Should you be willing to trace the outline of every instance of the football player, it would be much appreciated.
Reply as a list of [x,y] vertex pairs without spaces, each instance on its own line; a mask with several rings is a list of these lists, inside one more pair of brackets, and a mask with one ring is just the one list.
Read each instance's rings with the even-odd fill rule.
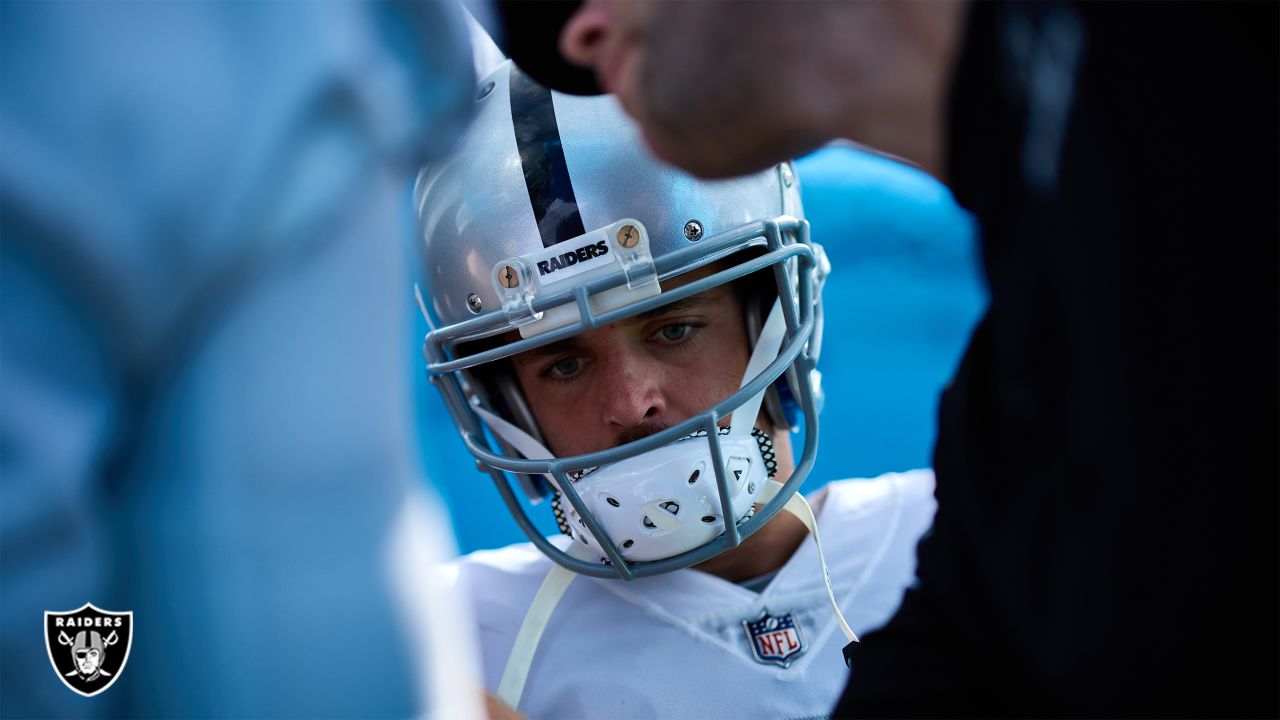
[[[892,615],[914,574],[914,547],[933,517],[933,475],[927,470],[830,483],[807,500],[797,493],[817,457],[823,283],[830,269],[822,247],[810,240],[793,166],[786,162],[754,175],[719,181],[701,181],[654,160],[614,99],[550,93],[508,62],[479,84],[475,123],[453,156],[425,168],[418,178],[423,311],[431,327],[424,346],[427,368],[478,467],[491,476],[531,543],[468,555],[455,567],[479,623],[486,684],[501,700],[531,717],[803,717],[827,714],[847,679],[842,648]],[[551,508],[564,535],[544,539],[529,516],[531,504]]]

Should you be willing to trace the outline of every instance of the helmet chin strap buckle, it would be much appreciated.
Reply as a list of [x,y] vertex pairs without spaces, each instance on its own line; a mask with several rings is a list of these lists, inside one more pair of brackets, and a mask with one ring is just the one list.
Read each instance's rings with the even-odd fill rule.
[[852,670],[853,666],[853,660],[854,652],[859,643],[856,641],[849,641],[844,647],[842,652],[845,660],[846,667]]

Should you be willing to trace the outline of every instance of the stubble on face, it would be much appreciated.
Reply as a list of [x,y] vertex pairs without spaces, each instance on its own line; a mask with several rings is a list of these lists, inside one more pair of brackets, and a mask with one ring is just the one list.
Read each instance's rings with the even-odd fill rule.
[[[513,358],[517,379],[552,450],[560,457],[606,449],[647,437],[707,409],[737,390],[748,361],[748,342],[741,298],[737,289],[722,285],[690,298],[702,304],[666,315],[661,307],[649,323],[617,324],[584,333],[581,341],[565,345],[563,351],[532,352]],[[696,566],[701,570],[736,583],[777,569],[790,558],[806,534],[802,522],[782,512],[740,545]],[[604,364],[616,360],[639,371],[653,374],[642,382],[652,382],[661,399],[662,413],[620,429],[600,420],[609,400],[608,395],[623,385]],[[684,351],[670,349],[646,350],[642,340],[664,322],[693,319],[691,313],[707,322],[699,344]],[[575,383],[563,386],[539,378],[549,363],[580,354],[588,358],[584,373]],[[785,481],[793,469],[789,437],[785,429],[774,432],[779,481]],[[722,268],[719,262],[683,277],[674,288]]]
[[[678,303],[641,316],[584,333],[576,338],[512,358],[516,377],[550,448],[559,456],[576,455],[618,446],[655,434],[712,407],[737,389],[747,363],[748,343],[740,298],[731,286],[718,286]],[[692,325],[687,341],[676,343],[662,339],[663,327]],[[574,371],[570,379],[556,379],[555,365],[566,360]],[[692,272],[672,288],[712,273],[718,264]]]

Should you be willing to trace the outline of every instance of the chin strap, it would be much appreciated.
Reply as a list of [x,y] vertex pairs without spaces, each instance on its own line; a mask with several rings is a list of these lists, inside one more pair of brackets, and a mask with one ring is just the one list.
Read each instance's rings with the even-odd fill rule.
[[485,422],[493,433],[505,441],[518,451],[527,459],[534,460],[555,458],[554,454],[531,435],[523,430],[482,406],[477,400],[472,403],[472,408]]
[[[780,300],[776,300],[762,328],[743,375],[740,388],[762,373],[765,368],[776,359],[786,332],[785,319],[781,310]],[[760,406],[768,389],[768,385],[763,391],[752,396],[730,415],[730,436],[750,436],[759,412]]]
[[[518,708],[537,647],[551,615],[567,588],[578,575],[558,564],[554,563],[536,594],[518,632],[496,692],[499,699],[514,709]],[[568,548],[566,552],[577,559],[591,559],[586,555],[588,551],[575,543]]]
[[[530,460],[553,459],[555,455],[530,434],[482,406],[476,399],[472,404],[472,409],[485,423],[494,434],[505,441],[525,458]],[[557,481],[552,474],[542,474],[557,492],[561,491]]]
[[[811,507],[803,496],[798,491],[788,500],[783,509],[798,518],[810,532],[816,545],[826,592],[834,614],[843,633],[849,643],[859,642],[858,638],[845,619],[836,601],[828,571],[815,517]],[[776,481],[770,480],[762,491],[760,503],[766,503],[771,499],[783,488],[783,484]]]

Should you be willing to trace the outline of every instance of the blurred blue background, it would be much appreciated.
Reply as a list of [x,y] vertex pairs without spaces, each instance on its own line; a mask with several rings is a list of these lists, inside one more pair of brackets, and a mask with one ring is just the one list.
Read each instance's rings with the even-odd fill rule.
[[[463,692],[472,665],[467,633],[427,568],[452,550],[437,506],[422,484],[410,402],[412,347],[404,333],[412,308],[401,293],[407,260],[397,212],[416,169],[451,148],[474,107],[473,59],[461,6],[443,2],[102,2],[0,2],[0,558],[0,718],[70,717],[233,718],[468,717],[479,695]],[[66,687],[50,659],[71,649],[46,645],[43,612],[73,610],[86,604],[134,615],[132,639],[106,655],[129,660],[101,695],[87,700]]]
[[[972,221],[943,185],[925,173],[852,146],[827,147],[797,161],[806,213],[812,225],[812,238],[824,245],[834,268],[824,291],[825,333],[821,364],[826,400],[822,416],[818,460],[803,489],[808,493],[833,480],[929,466],[936,427],[935,412],[939,393],[949,379],[985,303]],[[415,381],[419,439],[428,476],[449,508],[461,552],[502,546],[525,540],[488,476],[477,471],[435,389],[420,370]],[[545,534],[558,533],[548,507],[530,513]],[[419,316],[413,331],[419,343],[427,328]]]

